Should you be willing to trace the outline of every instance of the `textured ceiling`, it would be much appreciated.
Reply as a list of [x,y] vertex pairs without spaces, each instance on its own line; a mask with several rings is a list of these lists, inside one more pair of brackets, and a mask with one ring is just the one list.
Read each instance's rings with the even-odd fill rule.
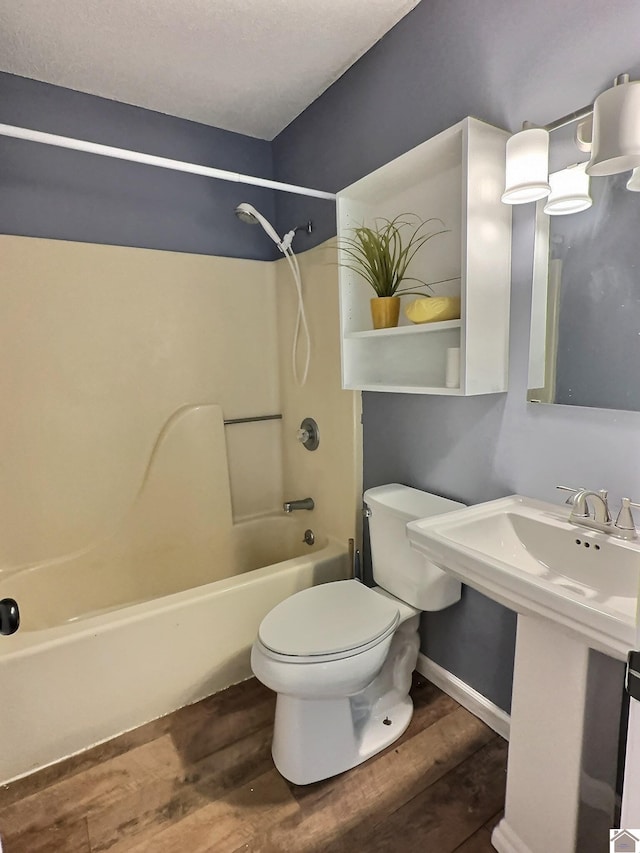
[[273,138],[411,9],[420,0],[0,0],[0,70],[266,139]]

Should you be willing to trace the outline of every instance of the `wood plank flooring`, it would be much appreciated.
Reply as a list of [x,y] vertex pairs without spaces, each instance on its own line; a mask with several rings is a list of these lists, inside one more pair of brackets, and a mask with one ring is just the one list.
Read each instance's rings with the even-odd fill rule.
[[275,695],[253,679],[0,789],[0,828],[6,853],[233,853],[394,853],[422,850],[438,853],[491,853],[490,834],[504,806],[507,746],[493,731],[420,676],[415,676],[412,692],[416,712],[408,730],[395,744],[359,767],[330,780],[303,787],[287,783],[274,768],[270,754]]

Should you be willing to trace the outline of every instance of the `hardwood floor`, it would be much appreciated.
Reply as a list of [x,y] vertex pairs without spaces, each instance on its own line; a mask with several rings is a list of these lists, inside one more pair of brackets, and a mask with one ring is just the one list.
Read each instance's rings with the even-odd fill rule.
[[424,679],[416,675],[412,689],[415,711],[410,727],[396,743],[361,766],[332,779],[302,788],[288,783],[275,771],[270,754],[275,696],[253,679],[45,770],[0,789],[0,828],[6,853],[286,853],[394,853],[422,850],[437,853],[491,853],[490,832],[503,809],[507,746],[493,731]]

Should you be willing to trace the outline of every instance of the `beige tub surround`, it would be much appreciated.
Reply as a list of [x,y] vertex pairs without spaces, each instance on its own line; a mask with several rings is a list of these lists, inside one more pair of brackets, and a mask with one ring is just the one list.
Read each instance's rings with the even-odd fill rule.
[[[0,304],[0,396],[4,402],[0,428],[3,474],[0,484],[0,568],[42,561],[78,550],[119,522],[124,508],[131,505],[161,426],[182,406],[205,401],[220,404],[225,418],[280,412],[274,264],[264,262],[1,235]],[[280,422],[234,426],[226,430],[229,475],[235,519],[280,510],[282,473]]]
[[[305,386],[299,387],[294,382],[291,369],[291,342],[295,327],[297,297],[286,260],[276,262],[277,303],[278,307],[280,384],[284,417],[282,424],[283,484],[285,500],[313,497],[316,508],[308,514],[310,527],[316,524],[342,541],[360,536],[361,518],[360,511],[362,486],[361,393],[342,390],[340,380],[340,345],[337,256],[333,239],[298,256],[302,277],[303,293],[310,330],[312,351],[308,380]],[[295,438],[304,417],[312,417],[319,425],[320,444],[317,450],[309,453]]]
[[[0,375],[3,415],[0,430],[5,453],[0,491],[0,569],[39,563],[80,550],[120,522],[125,507],[131,506],[160,427],[180,408],[204,401],[219,404],[226,418],[282,413],[284,420],[229,426],[225,434],[234,521],[280,512],[283,500],[313,495],[317,525],[340,540],[353,536],[361,476],[360,397],[340,389],[337,267],[331,242],[298,256],[313,348],[308,384],[299,389],[292,380],[291,351],[297,305],[296,291],[286,259],[271,263],[3,235],[0,240],[3,261],[0,276],[0,358],[9,368]],[[308,453],[295,440],[296,431],[305,416],[316,417],[323,439],[316,453]]]

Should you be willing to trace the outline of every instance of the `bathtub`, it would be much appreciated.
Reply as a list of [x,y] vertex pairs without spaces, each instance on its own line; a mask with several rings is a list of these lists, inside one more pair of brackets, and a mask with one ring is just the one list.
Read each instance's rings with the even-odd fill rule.
[[0,639],[0,683],[3,697],[0,718],[0,783],[4,783],[81,751],[209,695],[250,676],[250,649],[262,617],[279,602],[302,588],[346,577],[349,570],[348,543],[341,544],[319,535],[311,548],[302,541],[311,514],[298,514],[257,519],[233,525],[229,577],[219,578],[220,567],[211,566],[211,581],[185,567],[181,573],[137,572],[134,586],[127,564],[111,566],[105,584],[97,585],[95,572],[76,571],[66,563],[47,573],[34,568],[0,579],[0,597],[11,596],[20,603],[22,622],[19,632]]

